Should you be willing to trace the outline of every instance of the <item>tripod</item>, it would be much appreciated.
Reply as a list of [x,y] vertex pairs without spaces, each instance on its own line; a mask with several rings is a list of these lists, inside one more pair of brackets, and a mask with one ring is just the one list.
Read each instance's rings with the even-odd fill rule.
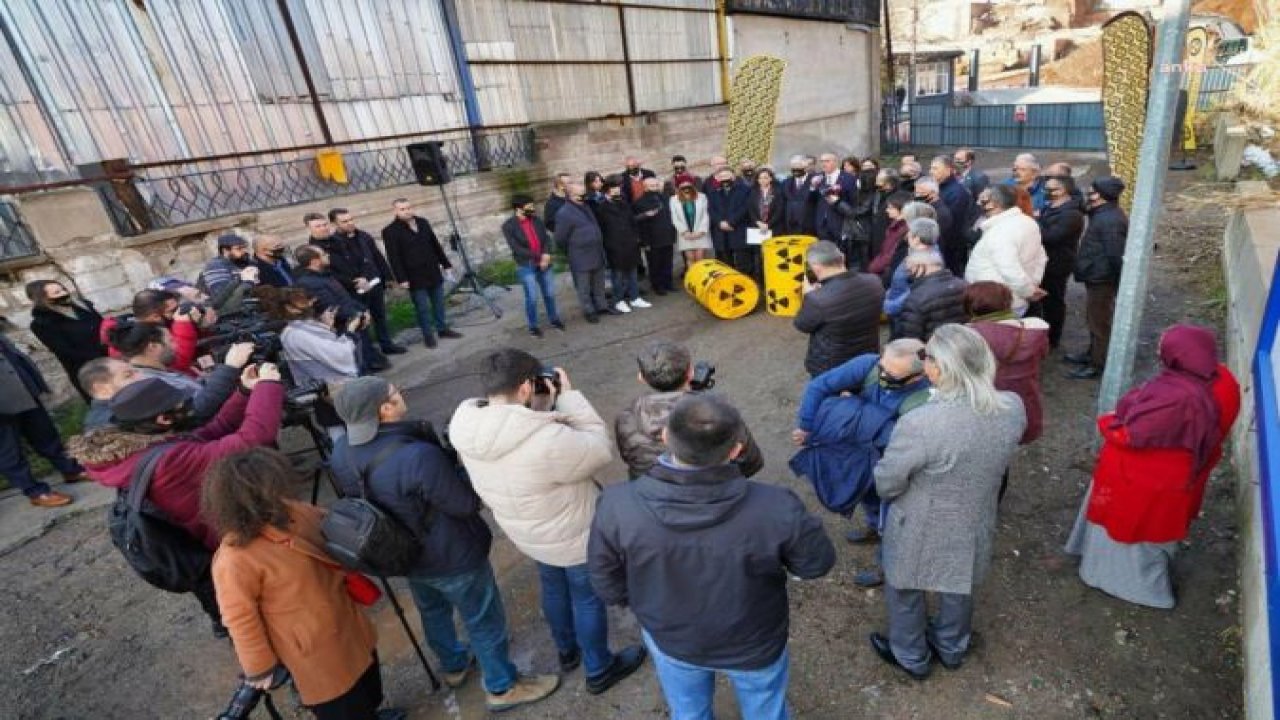
[[[503,309],[483,291],[487,285],[475,272],[470,260],[466,245],[462,240],[458,232],[456,218],[451,201],[442,184],[436,186],[440,193],[450,225],[450,247],[460,255],[463,267],[463,276],[458,280],[457,291],[469,293],[478,298],[485,304],[496,319],[500,319],[503,315]],[[502,290],[509,290],[509,287],[498,285]]]

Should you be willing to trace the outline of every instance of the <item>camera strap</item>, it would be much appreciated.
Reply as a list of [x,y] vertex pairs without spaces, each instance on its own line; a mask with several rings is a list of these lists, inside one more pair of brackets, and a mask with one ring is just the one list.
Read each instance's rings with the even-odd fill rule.
[[264,704],[268,714],[272,720],[285,720],[275,705],[270,692],[263,693]]

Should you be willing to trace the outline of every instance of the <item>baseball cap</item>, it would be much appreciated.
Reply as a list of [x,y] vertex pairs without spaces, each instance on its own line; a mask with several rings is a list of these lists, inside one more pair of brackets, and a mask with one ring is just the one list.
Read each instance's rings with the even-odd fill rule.
[[391,385],[385,379],[370,376],[353,379],[341,386],[334,398],[334,406],[338,415],[346,425],[348,441],[352,446],[367,444],[375,438],[380,424],[379,409],[387,401],[391,394]]
[[224,234],[217,239],[217,246],[219,249],[244,246],[248,245],[246,239],[238,235],[232,234]]
[[194,396],[194,390],[173,385],[162,378],[154,377],[139,380],[124,387],[110,401],[111,414],[117,421],[134,422],[151,419],[175,408]]

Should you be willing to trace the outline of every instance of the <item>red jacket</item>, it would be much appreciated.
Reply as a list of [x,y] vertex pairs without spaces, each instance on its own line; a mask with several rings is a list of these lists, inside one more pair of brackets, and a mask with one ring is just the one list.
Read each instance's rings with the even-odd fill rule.
[[1128,444],[1128,433],[1125,427],[1111,428],[1115,414],[1104,415],[1097,420],[1104,442],[1094,472],[1092,489],[1087,508],[1087,520],[1105,528],[1113,540],[1124,543],[1162,543],[1182,540],[1187,536],[1190,523],[1198,516],[1209,475],[1222,456],[1222,445],[1240,410],[1240,386],[1227,367],[1220,364],[1212,392],[1219,409],[1220,440],[1210,456],[1197,473],[1192,452],[1185,449],[1132,448]]
[[[199,331],[195,323],[175,320],[166,324],[171,336],[175,357],[174,361],[167,369],[193,376],[199,376],[193,366],[198,354]],[[119,324],[117,316],[104,318],[99,329],[101,343],[107,348],[109,356],[118,359],[122,357],[118,350],[109,343],[108,338],[111,331]]]
[[285,390],[281,383],[264,381],[257,384],[249,396],[236,392],[212,420],[192,433],[180,436],[139,434],[108,426],[71,439],[70,453],[84,465],[90,477],[101,484],[115,488],[127,487],[134,469],[148,447],[164,440],[176,440],[160,459],[147,496],[155,505],[168,514],[172,521],[200,539],[213,551],[219,546],[220,538],[214,530],[203,522],[199,512],[200,494],[205,474],[212,464],[223,457],[254,447],[274,444],[281,425]]

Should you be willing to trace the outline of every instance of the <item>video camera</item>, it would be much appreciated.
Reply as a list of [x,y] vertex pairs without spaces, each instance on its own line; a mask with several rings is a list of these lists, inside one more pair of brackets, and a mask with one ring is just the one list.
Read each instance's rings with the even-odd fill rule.
[[690,381],[690,389],[695,392],[700,392],[712,389],[715,385],[714,375],[716,371],[716,367],[708,361],[699,361],[695,364],[693,375]]
[[254,364],[267,362],[281,364],[282,345],[279,335],[284,323],[267,318],[259,309],[258,301],[254,298],[246,298],[240,310],[220,317],[217,322],[209,328],[210,335],[198,341],[197,348],[209,348],[216,362],[222,362],[231,345],[243,342],[253,343],[255,350],[249,361]]
[[534,378],[534,393],[541,395],[549,394],[549,390],[543,380],[548,380],[558,395],[561,391],[560,378],[555,368],[543,366]]

